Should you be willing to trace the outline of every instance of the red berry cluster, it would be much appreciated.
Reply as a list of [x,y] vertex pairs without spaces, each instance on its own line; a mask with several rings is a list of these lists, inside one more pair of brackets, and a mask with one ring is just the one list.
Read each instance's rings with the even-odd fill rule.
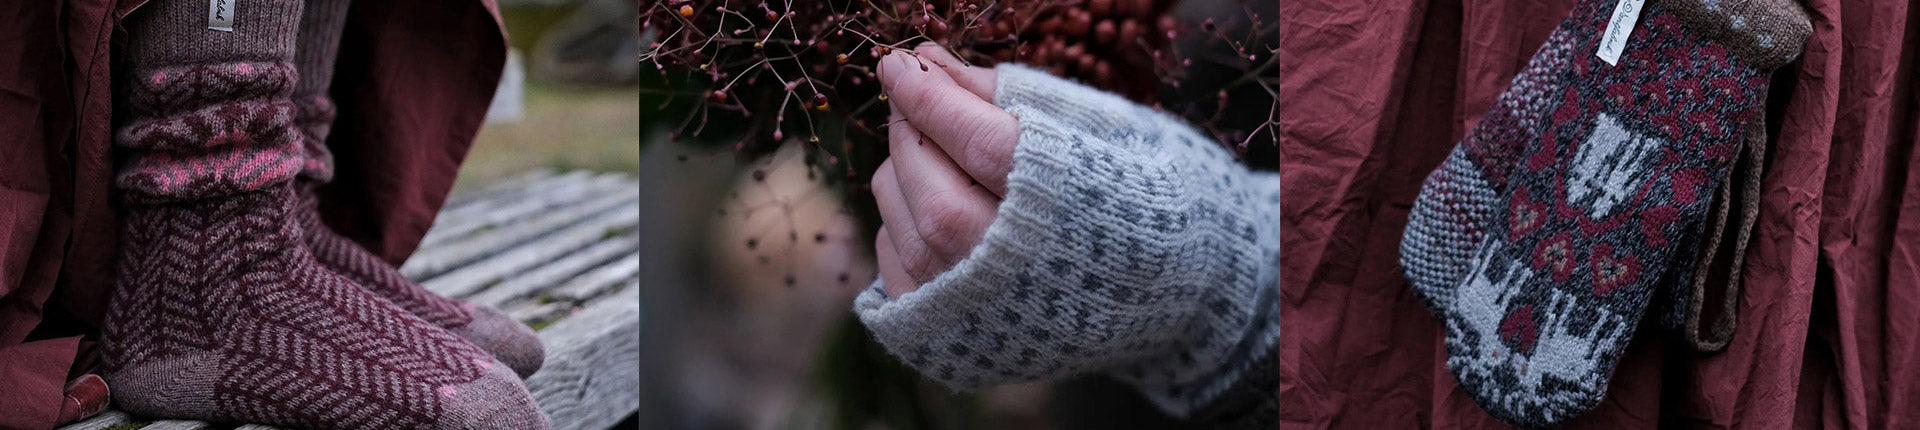
[[[642,37],[649,42],[640,59],[679,87],[646,89],[693,100],[672,136],[729,141],[735,154],[748,160],[768,153],[791,137],[806,141],[808,158],[825,162],[813,165],[828,178],[861,185],[885,155],[885,100],[875,75],[878,58],[896,50],[908,51],[922,42],[937,42],[969,62],[981,65],[1010,61],[1032,64],[1148,104],[1160,105],[1211,130],[1224,102],[1213,108],[1189,109],[1190,97],[1161,98],[1179,85],[1195,55],[1176,52],[1174,43],[1184,32],[1204,36],[1231,46],[1233,59],[1253,74],[1271,51],[1227,37],[1210,19],[1198,25],[1184,25],[1170,14],[1176,0],[662,0],[642,7]],[[1198,101],[1208,104],[1228,93],[1207,91]],[[1247,134],[1210,130],[1222,141]]]

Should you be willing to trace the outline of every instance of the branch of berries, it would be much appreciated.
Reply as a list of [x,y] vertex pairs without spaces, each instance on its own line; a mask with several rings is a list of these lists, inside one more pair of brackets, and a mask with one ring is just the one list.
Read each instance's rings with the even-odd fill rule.
[[[1222,128],[1229,91],[1242,86],[1264,87],[1270,95],[1277,80],[1259,76],[1272,68],[1275,57],[1255,29],[1250,36],[1230,32],[1210,19],[1197,25],[1183,25],[1170,14],[1176,0],[822,0],[656,0],[641,13],[642,33],[656,36],[639,59],[667,78],[689,83],[682,89],[646,89],[693,101],[670,137],[732,142],[730,151],[742,159],[756,159],[778,148],[789,137],[804,139],[808,163],[832,180],[843,179],[857,188],[885,156],[885,100],[875,74],[878,58],[896,50],[909,53],[920,42],[935,41],[970,63],[985,65],[1008,61],[1040,65],[1057,75],[1073,78],[1182,115],[1244,153],[1251,137],[1272,129],[1263,123],[1245,131]],[[1201,83],[1204,92],[1178,90],[1186,71],[1196,60],[1208,65],[1228,64],[1244,73],[1223,83]],[[1208,38],[1188,54],[1171,43],[1187,32]],[[1271,27],[1249,10],[1250,28]]]

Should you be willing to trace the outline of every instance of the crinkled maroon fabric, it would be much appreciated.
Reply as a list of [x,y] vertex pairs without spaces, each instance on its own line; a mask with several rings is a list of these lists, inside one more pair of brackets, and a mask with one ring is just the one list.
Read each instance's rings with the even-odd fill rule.
[[[67,377],[91,370],[93,341],[83,340],[99,327],[112,283],[119,222],[111,201],[113,102],[114,37],[125,37],[117,23],[146,0],[1,1],[0,12],[0,384],[0,428],[48,428],[54,426]],[[455,175],[484,117],[505,61],[506,44],[493,0],[466,0],[454,2],[358,2],[349,15],[333,87],[340,114],[333,135],[339,166],[336,183],[323,190],[322,208],[330,225],[391,261],[401,261],[412,252],[452,187]]]
[[[1648,322],[1614,374],[1608,397],[1593,411],[1568,422],[1568,428],[1909,428],[1920,426],[1920,303],[1920,178],[1907,173],[1920,164],[1914,145],[1920,134],[1915,68],[1920,62],[1920,11],[1907,1],[1813,0],[1806,4],[1815,29],[1800,60],[1775,73],[1769,101],[1769,151],[1757,223],[1743,270],[1738,329],[1730,346],[1719,354],[1697,353]],[[1283,188],[1283,337],[1280,356],[1281,428],[1503,428],[1459,389],[1446,369],[1441,325],[1414,298],[1398,268],[1398,245],[1408,212],[1423,180],[1488,107],[1574,4],[1574,0],[1378,0],[1374,1],[1286,0],[1281,5],[1281,143]]]

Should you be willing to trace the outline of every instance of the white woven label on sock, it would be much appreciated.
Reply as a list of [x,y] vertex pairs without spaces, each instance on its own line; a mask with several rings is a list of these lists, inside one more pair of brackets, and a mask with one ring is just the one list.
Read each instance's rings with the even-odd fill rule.
[[235,4],[235,0],[210,0],[208,29],[218,31],[229,32],[233,31],[234,8]]
[[1611,16],[1599,45],[1597,56],[1610,65],[1616,65],[1629,36],[1637,23],[1638,16],[1646,0],[1619,0]]

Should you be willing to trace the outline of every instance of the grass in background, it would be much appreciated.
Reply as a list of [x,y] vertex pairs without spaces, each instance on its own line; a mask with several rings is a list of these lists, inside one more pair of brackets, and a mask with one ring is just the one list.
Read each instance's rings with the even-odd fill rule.
[[638,87],[563,87],[528,82],[523,118],[516,122],[487,124],[482,129],[462,168],[455,188],[466,188],[536,168],[567,170],[619,171],[637,173],[639,168]]
[[[487,183],[534,168],[639,172],[638,85],[620,86],[572,86],[547,83],[528,69],[522,118],[515,122],[486,124],[481,130],[456,180],[456,190]],[[526,56],[531,56],[540,39],[557,24],[581,6],[580,0],[558,3],[530,2],[502,5],[501,10],[511,46]]]

